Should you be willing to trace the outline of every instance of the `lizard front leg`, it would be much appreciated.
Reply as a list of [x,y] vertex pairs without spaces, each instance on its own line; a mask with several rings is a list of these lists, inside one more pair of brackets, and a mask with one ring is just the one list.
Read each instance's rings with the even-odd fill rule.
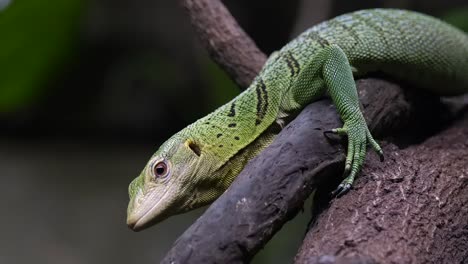
[[383,160],[383,154],[382,150],[378,144],[373,138],[367,126],[366,122],[360,109],[356,86],[352,73],[352,69],[346,56],[342,49],[336,45],[331,45],[323,49],[318,55],[324,63],[322,69],[322,75],[327,91],[337,108],[341,118],[344,123],[342,128],[331,129],[331,132],[348,136],[348,146],[344,174],[345,178],[334,192],[334,194],[341,195],[348,191],[351,187],[355,177],[361,168],[365,159],[366,154],[367,144],[370,144],[375,151],[379,154],[381,160]]

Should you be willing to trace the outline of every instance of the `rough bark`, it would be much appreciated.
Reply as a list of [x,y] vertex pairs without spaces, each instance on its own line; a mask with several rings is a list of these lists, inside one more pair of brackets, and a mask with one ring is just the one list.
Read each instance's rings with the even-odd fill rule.
[[355,185],[355,190],[340,199],[333,201],[327,209],[319,214],[313,226],[307,234],[303,244],[296,257],[296,263],[336,263],[337,259],[357,258],[371,259],[376,263],[468,263],[468,209],[466,205],[468,201],[468,111],[465,111],[465,117],[449,128],[422,143],[402,149],[393,144],[389,144],[384,147],[387,161],[383,164],[368,161]]
[[186,11],[199,38],[211,57],[240,87],[247,88],[258,73],[266,60],[266,55],[258,49],[253,40],[246,34],[223,4],[218,0],[181,0],[182,5]]
[[[311,229],[295,260],[301,263],[388,263],[386,257],[397,262],[409,260],[428,262],[436,253],[439,261],[452,255],[454,260],[466,260],[466,210],[460,209],[466,200],[466,175],[467,137],[465,130],[457,134],[451,130],[419,145],[399,151],[395,145],[388,144],[383,147],[388,157],[385,163],[378,162],[375,154],[369,154],[355,190],[334,202],[332,207],[316,209],[318,219]],[[323,137],[323,130],[341,126],[331,102],[325,100],[313,103],[282,131],[268,148],[250,162],[230,187],[176,242],[162,263],[244,263],[250,260],[284,223],[296,215],[311,192],[320,185],[317,192],[318,204],[327,203],[328,186],[335,186],[343,167],[344,151],[340,145]],[[374,135],[390,135],[403,126],[409,127],[397,137],[399,145],[405,145],[422,139],[439,128],[443,118],[437,118],[432,114],[442,109],[436,100],[420,95],[403,93],[397,85],[376,79],[358,81],[359,92],[366,118]],[[224,16],[228,13],[218,0],[194,1],[183,1],[202,40],[212,56],[241,86],[245,87],[261,67],[253,66],[258,62],[264,62],[265,56],[244,58],[245,54],[233,54],[214,43],[222,43],[222,47],[231,47],[238,39],[224,37],[230,30],[217,30],[226,27],[239,27],[229,14],[227,21]],[[256,50],[252,41],[247,40],[245,50]],[[419,129],[429,119],[434,126]],[[460,174],[449,173],[460,167]],[[251,73],[245,78],[239,78],[247,72]],[[418,131],[414,135],[405,131]],[[340,231],[335,230],[335,224]]]
[[[337,178],[343,166],[344,152],[340,144],[333,144],[323,136],[323,130],[340,126],[339,119],[330,102],[326,100],[312,103],[292,122],[286,126],[271,145],[250,162],[230,187],[177,241],[162,263],[243,263],[248,262],[255,254],[281,227],[284,223],[296,215],[301,209],[304,201],[309,195],[324,179]],[[399,87],[390,83],[375,79],[358,81],[360,96],[368,122],[374,131],[381,134],[405,124],[410,120],[413,114],[418,112],[407,98],[416,98],[411,96],[404,96]],[[378,162],[375,154],[370,154],[365,167],[394,169],[392,159],[385,164]],[[373,251],[382,252],[390,247],[386,246]],[[379,196],[379,200],[384,205],[387,198]],[[366,168],[366,175],[373,175],[373,172]],[[358,195],[361,190],[355,190],[353,194]],[[353,211],[355,206],[349,206],[349,210]],[[386,148],[391,152],[396,150]]]

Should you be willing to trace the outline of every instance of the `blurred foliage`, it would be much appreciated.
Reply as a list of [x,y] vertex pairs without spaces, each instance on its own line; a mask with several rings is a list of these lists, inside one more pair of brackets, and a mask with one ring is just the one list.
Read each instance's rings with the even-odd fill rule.
[[0,79],[0,113],[16,111],[33,102],[44,91],[45,83],[54,79],[50,75],[57,72],[58,67],[62,66],[65,58],[72,54],[74,41],[78,35],[79,18],[84,1],[80,0],[49,0],[45,2],[41,0],[13,0],[8,6],[0,12],[0,35],[2,36],[0,44],[0,71],[3,75]]
[[441,18],[445,21],[457,27],[466,32],[468,32],[468,7],[464,7],[466,8],[461,8],[453,10],[446,12],[445,13]]

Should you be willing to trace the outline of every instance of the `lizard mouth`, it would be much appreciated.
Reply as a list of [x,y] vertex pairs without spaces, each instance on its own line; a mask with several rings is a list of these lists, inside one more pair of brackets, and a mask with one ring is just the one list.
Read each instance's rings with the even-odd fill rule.
[[[160,205],[165,199],[169,192],[166,191],[159,199],[153,199],[153,195],[149,195],[145,198],[145,202],[139,205],[135,204],[133,209],[128,213],[127,220],[127,226],[134,231],[140,231],[152,225],[158,219],[161,214],[167,208],[161,208]],[[150,202],[157,200],[157,202],[152,205],[149,205]],[[135,197],[135,201],[137,201],[139,197]]]

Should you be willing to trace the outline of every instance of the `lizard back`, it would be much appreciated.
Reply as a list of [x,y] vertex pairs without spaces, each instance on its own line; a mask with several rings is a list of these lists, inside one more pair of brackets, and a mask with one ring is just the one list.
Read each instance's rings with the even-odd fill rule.
[[342,15],[314,26],[300,35],[282,49],[300,54],[299,58],[306,60],[315,53],[317,49],[327,45],[336,44],[342,48],[351,64],[357,71],[354,75],[361,76],[369,72],[380,71],[394,77],[428,88],[433,92],[442,95],[454,95],[466,92],[468,88],[468,35],[462,31],[436,18],[410,11],[390,9],[375,9],[371,10],[364,10]]
[[292,87],[300,74],[321,49],[336,44],[345,52],[352,67],[356,70],[355,75],[361,75],[375,71],[381,71],[391,76],[415,83],[442,95],[455,95],[468,91],[468,36],[463,32],[435,18],[411,11],[388,9],[372,9],[359,11],[343,15],[321,23],[304,32],[281,49],[270,56],[263,68],[248,89],[212,113],[189,126],[180,133],[185,137],[195,137],[198,142],[216,158],[216,170],[222,167],[236,168],[228,175],[231,180],[241,170],[247,161],[270,143],[275,134],[279,132],[284,119],[291,119],[295,112],[324,94],[319,77],[313,77],[319,81],[310,80],[308,99],[298,104],[294,102],[294,91]]

